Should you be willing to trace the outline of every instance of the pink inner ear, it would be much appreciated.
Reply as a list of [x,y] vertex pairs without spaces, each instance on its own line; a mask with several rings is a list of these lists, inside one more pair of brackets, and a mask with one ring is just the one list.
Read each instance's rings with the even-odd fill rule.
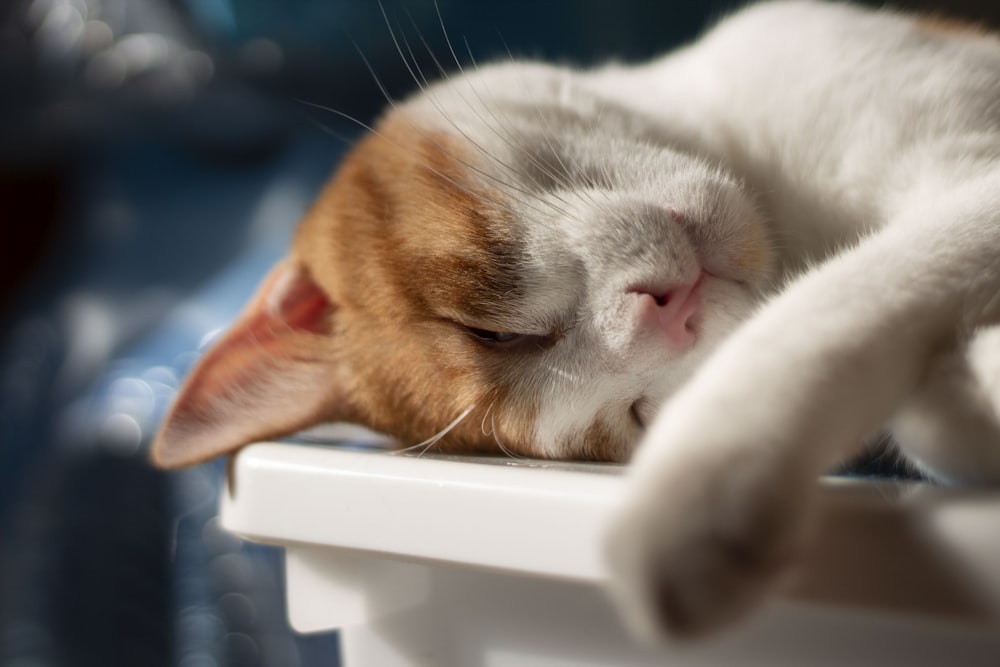
[[[292,340],[295,331],[319,334],[328,333],[334,306],[311,278],[301,270],[282,263],[273,269],[239,319],[220,341],[215,344],[189,379],[183,395],[189,390],[199,395],[203,392],[222,394],[232,391],[247,380],[258,382],[265,371],[273,374],[274,370],[263,367],[290,361],[301,356],[302,350],[296,349]],[[205,365],[205,372],[200,372]]]
[[297,269],[285,269],[276,277],[274,285],[265,284],[261,290],[270,290],[265,296],[269,311],[274,312],[278,319],[293,328],[314,333],[327,333],[331,315],[334,309],[330,301],[313,280]]
[[199,462],[227,452],[255,440],[283,435],[334,417],[343,394],[336,381],[344,375],[331,359],[318,358],[316,340],[308,341],[303,338],[326,334],[330,345],[335,344],[330,333],[335,307],[306,271],[288,262],[283,262],[273,269],[236,323],[205,355],[184,385],[151,450],[153,461],[163,467],[177,467]]

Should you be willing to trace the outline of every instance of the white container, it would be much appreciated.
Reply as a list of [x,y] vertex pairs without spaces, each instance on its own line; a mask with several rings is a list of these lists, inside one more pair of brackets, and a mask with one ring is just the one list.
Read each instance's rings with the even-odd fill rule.
[[222,525],[247,539],[285,547],[289,621],[300,633],[340,628],[345,667],[619,667],[665,665],[1000,665],[1000,495],[937,488],[919,484],[881,484],[824,479],[817,536],[791,590],[743,624],[708,641],[651,652],[631,643],[602,590],[605,579],[600,540],[611,510],[626,482],[619,466],[553,464],[507,459],[423,457],[322,446],[262,443],[245,448],[235,459],[221,511]]

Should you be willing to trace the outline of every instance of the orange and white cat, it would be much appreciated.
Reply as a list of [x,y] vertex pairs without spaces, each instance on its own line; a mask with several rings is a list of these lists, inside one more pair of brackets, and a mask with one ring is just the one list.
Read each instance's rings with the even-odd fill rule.
[[516,454],[546,458],[630,461],[631,488],[607,539],[614,594],[639,634],[698,633],[736,618],[762,596],[795,555],[807,523],[816,478],[884,424],[892,428],[904,456],[936,479],[981,483],[1000,482],[1000,138],[1000,39],[895,13],[813,2],[777,2],[753,6],[721,22],[696,43],[648,64],[581,70],[517,61],[477,68],[432,85],[391,109],[353,149],[303,222],[288,258],[276,267],[240,320],[195,369],[152,449],[153,459],[164,468],[188,465],[324,421],[358,422],[409,444],[440,436],[436,450]]

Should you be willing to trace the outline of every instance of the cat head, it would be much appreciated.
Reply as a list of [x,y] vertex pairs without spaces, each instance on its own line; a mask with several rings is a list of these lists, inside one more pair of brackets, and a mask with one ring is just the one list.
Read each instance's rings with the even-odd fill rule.
[[587,76],[541,65],[515,63],[483,69],[429,88],[392,110],[354,147],[300,225],[289,256],[275,267],[235,325],[204,357],[184,386],[152,449],[153,460],[165,468],[190,464],[233,450],[252,441],[281,436],[323,421],[355,421],[411,445],[443,433],[434,451],[507,452],[550,458],[624,461],[659,406],[737,323],[749,315],[772,270],[764,223],[742,185],[723,170],[676,148],[682,142],[652,121],[588,89]]

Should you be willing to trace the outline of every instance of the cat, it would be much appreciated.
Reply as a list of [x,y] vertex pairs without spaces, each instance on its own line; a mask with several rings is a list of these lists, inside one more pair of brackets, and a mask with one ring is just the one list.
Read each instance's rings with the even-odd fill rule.
[[151,451],[154,462],[167,468],[189,465],[328,420],[360,423],[405,443],[425,442],[439,451],[620,462],[629,460],[629,490],[607,535],[610,591],[636,635],[649,639],[705,633],[743,616],[772,589],[805,542],[817,477],[857,450],[867,435],[888,424],[905,458],[934,480],[988,484],[1000,482],[1000,40],[991,34],[896,12],[806,1],[755,4],[722,20],[695,42],[649,63],[580,69],[514,60],[470,69],[432,84],[413,72],[422,90],[389,110],[354,147],[302,222],[288,257],[275,267],[234,327],[204,357],[180,394]]

